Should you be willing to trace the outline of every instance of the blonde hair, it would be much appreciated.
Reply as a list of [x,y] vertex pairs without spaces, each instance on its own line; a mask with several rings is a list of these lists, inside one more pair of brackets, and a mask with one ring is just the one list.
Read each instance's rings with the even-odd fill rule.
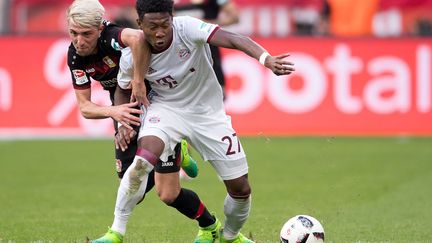
[[70,6],[67,11],[67,20],[69,24],[74,24],[78,25],[82,27],[100,27],[103,21],[103,16],[105,13],[105,9],[102,5],[98,0],[75,0]]

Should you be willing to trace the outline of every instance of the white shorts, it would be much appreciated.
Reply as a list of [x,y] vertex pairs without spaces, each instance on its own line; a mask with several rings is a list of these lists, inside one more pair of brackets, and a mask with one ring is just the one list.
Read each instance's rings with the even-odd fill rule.
[[200,113],[190,112],[183,110],[178,110],[159,103],[152,103],[147,111],[146,116],[142,118],[142,125],[139,132],[138,138],[151,135],[156,136],[165,142],[165,147],[160,160],[167,160],[168,155],[172,155],[175,147],[182,139],[186,139],[200,154],[204,160],[209,161],[223,180],[228,180],[237,178],[248,173],[248,167],[246,157],[238,137],[231,124],[231,118],[226,115],[224,111],[212,111]]

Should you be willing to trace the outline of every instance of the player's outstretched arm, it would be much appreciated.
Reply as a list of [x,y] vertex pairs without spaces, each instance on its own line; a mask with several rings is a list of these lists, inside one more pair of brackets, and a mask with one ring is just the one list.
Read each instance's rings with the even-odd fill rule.
[[101,106],[91,101],[91,92],[90,88],[88,89],[80,90],[76,89],[75,92],[79,108],[81,113],[84,118],[89,119],[102,119],[110,117],[114,119],[118,122],[132,129],[130,124],[135,125],[139,125],[140,121],[139,117],[134,116],[134,114],[142,114],[143,112],[139,109],[134,108],[137,104],[137,102],[133,103],[130,103],[118,106]]
[[126,28],[122,31],[121,36],[122,42],[127,46],[129,46],[132,52],[134,73],[133,75],[133,79],[131,82],[132,86],[132,90],[131,101],[138,101],[139,104],[143,104],[146,108],[150,104],[147,98],[146,93],[146,88],[144,82],[145,76],[149,67],[151,53],[142,31],[128,28]]
[[218,29],[209,41],[210,44],[221,47],[233,49],[237,49],[258,60],[266,67],[270,69],[277,75],[286,75],[290,74],[295,70],[293,67],[294,63],[285,60],[290,54],[284,54],[276,56],[270,55],[264,48],[254,41],[248,37],[232,32],[222,29]]

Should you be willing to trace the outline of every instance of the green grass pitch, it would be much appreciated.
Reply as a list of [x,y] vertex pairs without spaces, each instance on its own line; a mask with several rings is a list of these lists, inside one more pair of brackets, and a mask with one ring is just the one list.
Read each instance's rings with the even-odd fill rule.
[[[253,192],[253,200],[251,214],[242,231],[260,243],[269,242],[278,242],[279,230],[287,219],[298,214],[308,214],[318,218],[325,228],[326,242],[432,242],[432,138],[406,137],[369,138],[363,137],[298,137],[276,138],[257,137],[241,139],[247,154],[250,168],[249,176]],[[0,141],[0,242],[85,242],[87,238],[93,239],[103,234],[112,223],[114,205],[118,182],[114,169],[113,152],[113,142],[106,140],[53,140],[39,141]],[[186,218],[175,210],[161,203],[152,189],[143,203],[137,206],[129,223],[125,242],[193,242],[197,229],[197,223]],[[223,202],[225,195],[225,188],[209,164],[199,160],[200,172],[197,179],[182,182],[183,186],[195,190],[208,207],[223,221]]]

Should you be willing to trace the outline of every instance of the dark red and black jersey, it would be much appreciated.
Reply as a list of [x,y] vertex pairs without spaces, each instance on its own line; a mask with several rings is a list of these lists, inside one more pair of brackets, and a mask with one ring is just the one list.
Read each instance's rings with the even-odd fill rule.
[[110,93],[111,100],[113,100],[113,95],[117,85],[117,76],[119,69],[119,64],[121,53],[121,49],[126,46],[121,41],[121,33],[123,29],[107,21],[103,21],[104,28],[98,40],[97,47],[97,53],[93,55],[83,57],[78,55],[75,48],[71,42],[68,51],[68,65],[71,72],[74,89],[87,89],[91,87],[91,81],[90,77],[94,80],[100,82],[104,89],[109,91]]

